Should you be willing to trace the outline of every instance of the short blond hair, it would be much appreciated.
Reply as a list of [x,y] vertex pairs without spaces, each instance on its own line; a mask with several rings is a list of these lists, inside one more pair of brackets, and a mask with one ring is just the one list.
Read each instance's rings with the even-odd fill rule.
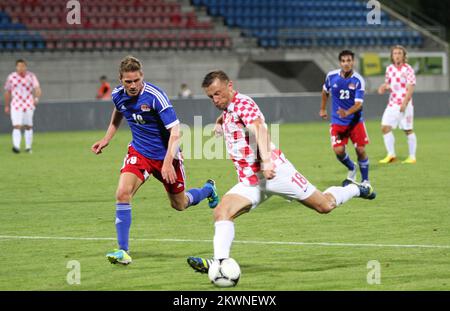
[[404,46],[400,45],[396,45],[391,48],[391,63],[394,63],[393,56],[393,51],[397,49],[402,50],[403,54],[403,62],[406,63],[407,63],[408,59],[407,55],[408,55],[407,49]]
[[142,73],[142,65],[139,59],[136,58],[132,56],[126,56],[126,57],[122,59],[119,72],[120,74],[120,78],[122,78],[123,73],[128,72],[133,72],[138,71]]

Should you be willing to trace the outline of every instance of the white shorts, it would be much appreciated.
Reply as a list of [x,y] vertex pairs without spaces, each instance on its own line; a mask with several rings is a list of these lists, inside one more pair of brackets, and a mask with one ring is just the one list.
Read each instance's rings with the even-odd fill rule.
[[269,181],[264,178],[261,178],[259,184],[254,186],[248,186],[241,182],[236,185],[225,194],[236,194],[244,197],[250,200],[252,204],[252,209],[254,208],[269,198],[273,195],[278,195],[289,200],[297,200],[301,201],[305,200],[313,194],[316,189],[304,176],[299,173],[291,163],[288,161],[278,166],[275,170],[277,176]]
[[397,127],[402,130],[412,130],[413,128],[414,107],[411,102],[410,104],[408,104],[404,113],[400,113],[400,106],[396,105],[390,107],[388,106],[385,110],[382,119],[382,126],[389,126],[393,128],[391,129],[396,129]]
[[25,112],[21,110],[19,110],[11,109],[11,117],[12,125],[15,126],[24,126],[22,125],[29,126],[33,126],[33,118],[34,110],[29,110]]

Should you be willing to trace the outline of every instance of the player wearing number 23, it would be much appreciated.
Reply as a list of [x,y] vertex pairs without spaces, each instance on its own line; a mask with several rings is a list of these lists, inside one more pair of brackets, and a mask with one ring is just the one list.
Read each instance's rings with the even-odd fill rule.
[[346,148],[349,138],[351,139],[354,145],[361,174],[361,179],[362,183],[369,183],[369,160],[365,147],[369,142],[368,136],[363,117],[363,107],[365,88],[365,82],[362,76],[353,70],[354,60],[354,53],[347,50],[339,54],[340,69],[329,72],[326,78],[323,88],[320,115],[324,120],[329,119],[326,108],[328,99],[331,93],[332,102],[331,125],[330,131],[332,146],[337,158],[348,170],[347,179],[342,183],[345,185],[351,181],[355,181],[357,172],[355,163],[351,160]]

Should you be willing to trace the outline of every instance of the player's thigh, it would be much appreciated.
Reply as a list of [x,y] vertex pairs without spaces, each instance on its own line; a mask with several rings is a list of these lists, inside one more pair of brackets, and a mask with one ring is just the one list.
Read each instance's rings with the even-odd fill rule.
[[279,165],[276,169],[276,177],[272,179],[267,181],[265,190],[270,194],[277,195],[281,196],[287,199],[301,201],[305,200],[315,192],[316,187],[309,182],[307,178],[297,171],[295,167],[289,162]]
[[346,133],[347,127],[335,124],[330,125],[330,135],[332,148],[335,150],[335,148],[344,147],[344,149],[348,142],[348,136]]
[[351,130],[350,135],[350,137],[356,149],[361,147],[363,148],[370,143],[369,138],[366,127],[364,122],[360,122]]
[[406,107],[406,109],[401,118],[399,126],[400,129],[406,131],[413,130],[414,109],[414,108],[411,103]]
[[381,125],[385,127],[386,126],[388,126],[392,128],[392,129],[396,129],[398,127],[400,119],[400,108],[397,106],[393,106],[391,107],[387,107],[384,112],[382,118]]
[[214,217],[215,221],[228,220],[232,220],[243,214],[248,212],[257,205],[250,199],[246,197],[241,194],[233,193],[228,193],[224,195],[218,206],[214,210]]
[[19,111],[15,109],[11,108],[10,112],[11,122],[14,128],[15,127],[19,127],[23,126],[24,122],[24,113],[23,111]]
[[120,202],[124,201],[128,202],[133,196],[143,183],[143,180],[140,178],[135,174],[131,172],[125,172],[120,175],[118,184],[116,192],[116,199]]
[[31,128],[33,125],[33,120],[34,110],[29,110],[25,112],[24,111],[23,120],[23,125]]

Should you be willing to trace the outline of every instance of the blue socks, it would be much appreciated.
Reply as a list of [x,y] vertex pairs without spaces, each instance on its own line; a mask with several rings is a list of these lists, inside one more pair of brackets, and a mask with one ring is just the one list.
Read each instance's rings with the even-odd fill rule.
[[369,181],[369,160],[367,157],[367,159],[362,161],[358,161],[362,178],[362,181]]
[[130,228],[131,224],[131,205],[127,203],[116,203],[116,219],[115,223],[116,227],[118,244],[120,249],[128,251],[129,233]]
[[191,189],[186,192],[186,196],[188,197],[189,202],[188,206],[191,206],[196,205],[203,200],[212,194],[212,188],[205,185],[203,188],[195,188]]
[[342,164],[346,166],[348,170],[354,170],[355,168],[354,162],[351,160],[348,154],[345,154],[344,157],[336,156],[337,158]]

